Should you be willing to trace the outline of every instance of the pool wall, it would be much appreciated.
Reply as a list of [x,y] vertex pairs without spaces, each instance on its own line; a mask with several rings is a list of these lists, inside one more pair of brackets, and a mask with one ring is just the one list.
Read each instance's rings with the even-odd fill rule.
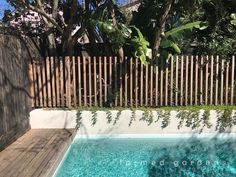
[[[170,117],[169,124],[166,128],[162,128],[162,119],[155,123],[158,117],[154,110],[154,122],[150,125],[148,125],[148,122],[141,120],[144,111],[135,111],[134,118],[131,125],[129,126],[131,119],[132,115],[132,111],[128,110],[122,111],[116,124],[113,124],[117,116],[118,111],[113,110],[115,111],[111,111],[111,121],[109,124],[107,119],[108,115],[103,111],[96,111],[96,124],[92,126],[93,120],[93,116],[92,112],[88,111],[83,111],[81,115],[81,127],[78,131],[78,134],[84,135],[115,134],[172,134],[181,133],[179,134],[188,133],[196,133],[200,132],[201,128],[193,130],[191,128],[184,126],[178,130],[178,125],[180,120],[177,117],[177,111],[170,111]],[[41,128],[75,128],[76,124],[77,115],[77,111],[73,110],[72,111],[56,110],[36,109],[30,113],[30,123],[32,129]],[[217,114],[215,110],[211,110],[210,113],[210,119],[209,121],[214,125],[210,128],[205,127],[202,129],[202,133],[216,133],[217,119]],[[234,126],[226,131],[228,132],[236,133],[236,126]],[[199,116],[203,116],[202,115],[204,111],[200,110]]]

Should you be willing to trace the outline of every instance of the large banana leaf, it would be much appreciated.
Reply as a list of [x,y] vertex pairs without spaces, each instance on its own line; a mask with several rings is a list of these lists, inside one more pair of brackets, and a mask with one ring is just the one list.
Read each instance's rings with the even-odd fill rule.
[[[178,43],[178,41],[187,37],[192,34],[193,30],[196,29],[202,30],[207,28],[208,27],[207,23],[200,21],[195,21],[197,22],[189,23],[185,24],[178,27],[174,28],[167,32],[166,33],[164,37],[161,41],[160,48],[161,46],[162,50],[161,56],[166,59],[166,56],[171,56],[170,54],[180,54],[181,52],[180,48],[177,43]],[[168,55],[167,54],[168,52]]]

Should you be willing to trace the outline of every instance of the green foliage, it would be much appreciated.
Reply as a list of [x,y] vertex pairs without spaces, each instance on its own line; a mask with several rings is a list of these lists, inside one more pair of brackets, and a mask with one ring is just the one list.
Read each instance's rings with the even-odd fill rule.
[[173,54],[181,54],[181,50],[179,46],[178,47],[178,42],[182,39],[183,39],[191,35],[194,30],[195,29],[202,30],[207,28],[207,23],[205,23],[201,21],[196,21],[196,22],[184,24],[172,29],[169,31],[167,31],[164,37],[161,41],[160,48],[161,46],[162,50],[161,55],[163,59],[167,59]]
[[235,113],[233,117],[233,111],[231,110],[226,109],[222,112],[218,112],[217,117],[218,117],[217,122],[216,130],[219,130],[219,132],[224,132],[230,129],[230,127],[231,129],[233,125],[236,125]]
[[121,110],[118,110],[117,114],[113,123],[113,125],[115,125],[119,119],[121,115]]
[[111,111],[107,111],[106,113],[107,123],[109,123],[109,125],[112,121],[112,115]]
[[160,127],[165,128],[169,125],[170,121],[170,111],[161,111],[160,113],[159,111],[159,116],[161,120],[162,118],[162,126]]
[[82,111],[78,111],[76,114],[76,128],[77,130],[81,127],[82,121],[81,123],[82,117]]
[[93,127],[96,123],[97,121],[97,111],[92,111],[92,119],[91,119]]

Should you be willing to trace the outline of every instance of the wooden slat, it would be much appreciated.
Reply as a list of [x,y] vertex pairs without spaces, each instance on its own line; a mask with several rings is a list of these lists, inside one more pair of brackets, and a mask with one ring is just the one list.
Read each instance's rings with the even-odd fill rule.
[[89,77],[89,105],[91,108],[92,104],[92,77],[91,79],[92,75],[91,63],[92,65],[91,61],[91,57],[89,57],[88,60],[88,65],[89,73],[88,71]]
[[189,63],[189,59],[187,55],[186,58],[186,62],[185,66],[186,64],[185,77],[185,104],[187,107],[188,103],[188,81],[189,75],[188,77],[189,71],[189,66],[188,68]]
[[144,64],[140,63],[141,67],[140,80],[140,85],[141,83],[140,88],[140,106],[144,105],[143,104],[143,65]]
[[102,59],[103,58],[99,57],[99,103],[101,108],[103,104],[102,91]]
[[228,89],[229,79],[229,60],[227,60],[226,65],[226,85],[225,90],[226,88],[225,95],[225,104],[228,105],[228,91],[229,87]]
[[43,89],[42,85],[41,72],[41,65],[40,67],[41,63],[38,63],[36,67],[37,67],[36,70],[37,68],[38,83],[39,97],[39,105],[37,106],[42,107],[43,107],[43,97],[42,99],[43,95]]
[[137,109],[138,105],[138,85],[139,87],[138,78],[138,60],[136,57],[135,62],[135,106]]
[[203,102],[203,56],[201,56],[200,67],[200,103],[202,106]]
[[210,79],[210,105],[214,104],[213,103],[213,78],[214,64],[213,66],[214,62],[214,58],[215,57],[211,56],[211,64]]
[[70,69],[70,58],[68,57],[65,58],[66,64],[66,96],[67,94],[66,98],[67,102],[65,103],[68,105],[65,105],[69,108],[71,108],[71,88],[70,90],[71,86],[71,82]]
[[[78,65],[77,63],[78,67],[78,102],[79,106],[82,106],[82,100],[81,85],[81,58],[79,57],[78,56],[77,61]],[[96,81],[96,78],[93,79]]]
[[166,64],[165,68],[166,66],[165,75],[165,106],[169,105],[168,104],[168,74],[169,60],[166,60]]
[[159,102],[158,95],[158,89],[159,83],[158,85],[159,79],[158,80],[159,69],[158,64],[156,64],[156,68],[155,81],[155,104],[157,108],[158,104],[158,100]]
[[145,106],[148,106],[148,79],[149,81],[148,72],[149,72],[148,69],[148,64],[146,64],[146,70],[145,68],[146,73],[145,78]]
[[114,91],[115,99],[115,106],[118,106],[118,99],[117,92],[118,88],[117,87],[117,81],[118,83],[117,78],[118,73],[116,72],[118,72],[117,69],[117,57],[115,57],[114,62],[114,71],[115,83],[115,87],[113,93]]
[[86,59],[87,58],[83,57],[83,83],[84,97],[84,105],[86,108],[87,104],[87,76],[86,78],[87,74],[86,67],[87,69]]
[[221,60],[221,85],[220,92],[221,90],[220,95],[220,104],[223,105],[223,100],[224,86],[224,60]]
[[126,56],[125,59],[125,107],[127,107],[127,103],[128,105],[127,101],[128,103],[128,71],[127,67],[128,61]]
[[52,96],[51,94],[52,98],[52,106],[55,107],[56,107],[56,95],[55,80],[55,61],[54,63],[55,58],[53,57],[50,58],[51,72],[51,80],[52,92]]
[[181,56],[181,70],[180,85],[180,103],[181,107],[183,104],[183,78],[184,80],[183,72],[184,62],[184,58],[185,57]]
[[216,59],[216,75],[215,79],[216,77],[215,86],[215,105],[218,105],[218,89],[219,75],[219,56],[217,56]]
[[170,80],[170,104],[172,107],[173,103],[173,82],[174,84],[173,77],[173,72],[174,70],[173,65],[174,67],[173,62],[173,55],[170,60],[171,60],[170,63],[171,63],[171,67]]
[[193,103],[193,56],[191,56],[190,67],[191,67],[190,70],[191,68],[190,73],[190,105],[194,104]]
[[72,76],[73,74],[72,78],[73,82],[72,80],[73,84],[73,105],[76,109],[77,105],[77,101],[76,97],[77,99],[76,88],[76,79],[75,64],[75,58],[73,55],[72,60]]
[[60,58],[60,88],[61,102],[61,106],[64,107],[65,106],[64,91],[64,71],[63,62],[63,58]]
[[112,89],[113,89],[112,84],[112,72],[113,74],[112,67],[112,63],[113,65],[112,61],[112,57],[109,57],[109,92],[108,96],[109,94],[109,99],[110,107],[112,107],[112,92],[113,94]]
[[122,69],[123,65],[123,58],[120,58],[120,71],[119,75],[120,79],[119,77],[120,87],[120,107],[124,106],[123,105],[123,92],[122,94],[123,90],[123,78],[122,80],[123,76],[122,78],[123,72],[122,70],[124,69]]
[[35,106],[35,102],[34,97],[35,99],[34,90],[34,84],[33,69],[33,65],[31,62],[28,66],[28,72],[30,84],[30,91],[31,105],[33,109]]
[[231,68],[231,100],[230,101],[232,106],[234,103],[234,76],[235,62],[235,56],[232,57]]
[[133,105],[133,78],[132,71],[133,73],[132,69],[133,63],[133,59],[131,56],[130,61],[130,107],[134,106]]
[[208,54],[206,57],[206,67],[205,82],[205,105],[208,105],[208,77],[209,79],[208,69],[209,65],[208,67],[209,59]]
[[177,107],[178,103],[178,77],[179,79],[178,72],[178,56],[176,56],[176,71],[175,75],[176,73],[175,78],[176,76],[175,81],[175,104]]
[[43,94],[43,107],[47,107],[47,90],[46,83],[47,85],[46,80],[46,74],[45,70],[46,64],[45,59],[43,59],[42,64],[42,80]]
[[60,107],[60,84],[59,69],[60,65],[59,60],[59,58],[56,58],[56,64],[55,62],[56,68],[56,77],[55,75],[56,83],[56,103],[57,107]]
[[96,63],[97,58],[95,57],[93,58],[94,64],[94,105],[97,106],[97,61]]
[[150,68],[150,105],[152,108],[153,104],[153,63],[151,63]]
[[34,85],[35,91],[34,89],[35,95],[35,106],[38,107],[39,105],[39,96],[38,89],[37,74],[37,66],[34,60],[33,63],[33,71]]
[[199,104],[198,103],[198,64],[199,60],[197,55],[195,59],[196,60],[195,67],[195,105]]
[[48,56],[46,59],[46,67],[47,81],[47,101],[48,107],[52,107],[52,103],[51,92],[51,84],[50,69],[50,61]]
[[104,57],[104,100],[106,104],[107,101],[107,57]]
[[161,61],[161,65],[160,68],[161,66],[160,71],[160,106],[163,106],[163,68],[164,70],[163,62],[163,58]]

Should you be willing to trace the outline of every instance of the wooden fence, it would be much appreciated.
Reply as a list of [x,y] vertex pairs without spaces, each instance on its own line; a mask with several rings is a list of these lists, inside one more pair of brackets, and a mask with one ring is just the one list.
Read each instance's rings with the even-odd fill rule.
[[125,57],[125,60],[120,60],[116,57],[94,57],[90,58],[72,57],[67,57],[63,58],[49,57],[44,60],[33,62],[29,68],[29,72],[32,82],[31,86],[32,102],[32,107],[65,107],[69,108],[74,107],[88,106],[113,107],[134,107],[147,106],[151,107],[168,106],[197,105],[233,105],[236,103],[235,96],[235,58],[234,56],[229,59],[220,58],[219,56],[176,56],[164,61],[158,61],[161,63],[144,65],[137,59]]

